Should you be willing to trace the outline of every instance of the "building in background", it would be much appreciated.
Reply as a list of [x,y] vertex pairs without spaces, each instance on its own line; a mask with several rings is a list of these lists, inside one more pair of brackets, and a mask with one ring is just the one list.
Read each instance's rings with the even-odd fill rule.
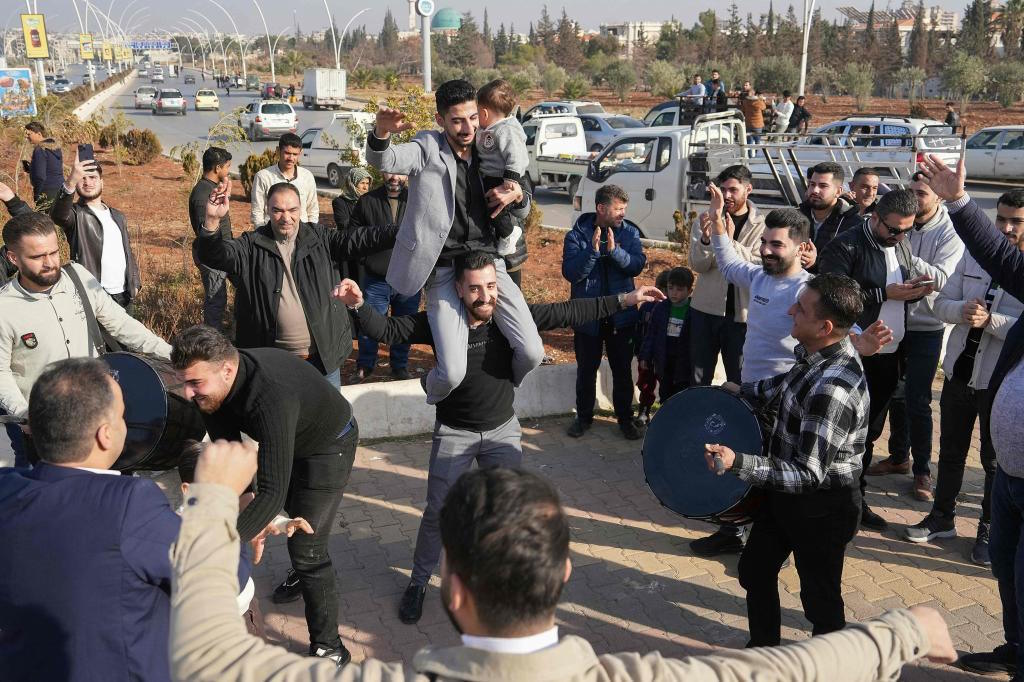
[[632,21],[624,23],[608,24],[601,24],[598,29],[601,36],[614,36],[625,49],[625,57],[630,60],[633,56],[633,48],[639,43],[645,43],[651,45],[658,41],[663,27],[672,22],[666,21]]

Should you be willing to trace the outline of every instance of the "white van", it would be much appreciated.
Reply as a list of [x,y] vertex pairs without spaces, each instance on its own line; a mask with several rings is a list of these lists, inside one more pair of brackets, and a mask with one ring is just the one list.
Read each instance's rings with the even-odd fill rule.
[[368,132],[372,130],[375,123],[375,114],[364,112],[346,112],[334,114],[329,124],[322,128],[309,128],[301,134],[302,146],[301,165],[312,172],[315,177],[325,178],[334,187],[341,187],[344,179],[344,171],[353,166],[365,164],[364,146]]

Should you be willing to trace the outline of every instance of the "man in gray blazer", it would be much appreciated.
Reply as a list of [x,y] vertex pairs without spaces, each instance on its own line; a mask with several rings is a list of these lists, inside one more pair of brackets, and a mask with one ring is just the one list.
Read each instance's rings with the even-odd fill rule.
[[388,268],[387,281],[400,295],[413,295],[422,288],[426,291],[428,316],[435,343],[436,366],[424,381],[428,404],[437,404],[462,382],[466,369],[466,350],[469,334],[462,302],[454,288],[455,260],[477,249],[494,255],[501,295],[494,320],[513,349],[513,381],[516,386],[543,360],[544,347],[523,295],[508,276],[503,259],[497,255],[497,240],[487,219],[509,205],[515,217],[524,219],[529,211],[529,197],[518,187],[510,191],[500,187],[484,193],[474,141],[478,126],[476,92],[467,81],[455,80],[444,83],[435,92],[437,111],[435,119],[441,130],[420,131],[411,142],[391,146],[390,135],[412,129],[402,111],[380,107],[374,129],[367,138],[366,156],[369,164],[384,172],[409,175],[408,202]]

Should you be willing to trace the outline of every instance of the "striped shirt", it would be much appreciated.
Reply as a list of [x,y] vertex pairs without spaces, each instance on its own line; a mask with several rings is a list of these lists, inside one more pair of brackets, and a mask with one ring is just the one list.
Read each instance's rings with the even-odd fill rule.
[[862,465],[868,422],[868,397],[866,380],[858,356],[849,339],[843,340],[808,356],[801,345],[796,347],[796,362],[788,372],[761,381],[742,384],[742,396],[763,404],[778,403],[778,413],[768,446],[768,455],[737,453],[732,470],[742,479],[760,487],[796,494],[822,489],[837,489],[857,485]]

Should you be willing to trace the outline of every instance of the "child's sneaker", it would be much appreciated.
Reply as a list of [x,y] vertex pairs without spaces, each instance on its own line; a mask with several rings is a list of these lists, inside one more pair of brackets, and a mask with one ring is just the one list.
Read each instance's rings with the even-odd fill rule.
[[522,228],[518,225],[514,225],[512,233],[508,237],[498,238],[497,249],[498,256],[507,256],[515,253],[518,242],[523,233]]

